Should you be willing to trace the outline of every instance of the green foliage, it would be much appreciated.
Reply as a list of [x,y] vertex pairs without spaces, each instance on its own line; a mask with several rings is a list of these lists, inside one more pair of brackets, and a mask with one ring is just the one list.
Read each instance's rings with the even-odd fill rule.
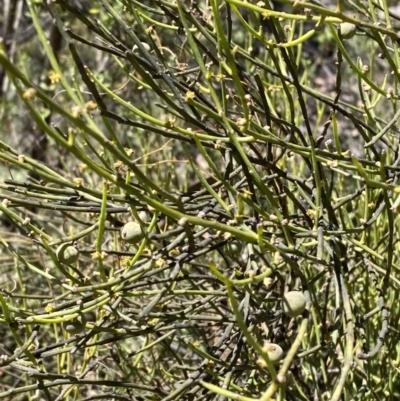
[[[3,134],[0,142],[2,245],[0,331],[2,335],[0,399],[25,400],[39,394],[40,399],[203,400],[364,400],[398,400],[399,330],[399,236],[397,231],[400,202],[399,170],[398,85],[400,76],[399,11],[390,2],[316,2],[288,1],[274,4],[236,0],[163,1],[105,0],[82,2],[59,0],[46,2],[28,2],[8,15],[10,32],[0,50],[2,100],[0,107]],[[295,312],[286,310],[284,294],[296,292],[306,298]],[[37,33],[18,37],[22,28],[28,31],[31,23]]]

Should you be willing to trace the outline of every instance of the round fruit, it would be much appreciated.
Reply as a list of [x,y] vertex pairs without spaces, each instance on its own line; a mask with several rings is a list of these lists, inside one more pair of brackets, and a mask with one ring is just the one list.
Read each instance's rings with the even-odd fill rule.
[[139,223],[135,222],[128,222],[128,223],[124,225],[121,231],[121,236],[123,240],[131,244],[135,244],[141,241],[144,237],[144,233]]
[[[141,44],[146,51],[150,51],[151,49],[151,48],[147,43],[143,42],[141,42]],[[139,47],[135,44],[132,49],[133,53],[134,52],[137,50],[138,50]]]
[[349,39],[353,37],[356,33],[357,28],[356,25],[347,22],[343,22],[345,23],[340,24],[340,33],[342,38],[345,39]]
[[63,322],[63,326],[65,331],[71,334],[76,334],[80,333],[85,329],[87,320],[86,319],[85,315],[81,314],[75,319],[70,321]]
[[284,294],[282,304],[283,302],[283,311],[286,315],[290,317],[294,317],[298,316],[303,313],[306,307],[306,301],[305,297],[303,293],[299,291],[291,291]]
[[79,256],[79,250],[75,247],[69,244],[61,244],[57,249],[56,254],[59,261],[66,264],[70,264],[74,263],[78,260]]
[[267,352],[269,358],[272,363],[276,363],[280,361],[282,359],[283,355],[283,350],[279,345],[271,343],[267,343],[263,348],[263,350]]
[[243,246],[241,242],[237,241],[233,241],[227,245],[227,252],[233,257],[238,257],[242,255]]

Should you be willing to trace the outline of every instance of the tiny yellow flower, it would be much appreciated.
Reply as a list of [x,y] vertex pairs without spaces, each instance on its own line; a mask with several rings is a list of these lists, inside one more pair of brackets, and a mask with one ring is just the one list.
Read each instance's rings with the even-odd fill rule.
[[51,84],[55,84],[59,82],[61,77],[60,76],[58,73],[52,70],[51,70],[48,75],[49,81],[50,79]]
[[81,178],[75,178],[74,181],[75,185],[79,187],[83,186],[83,179]]
[[22,98],[25,100],[31,100],[35,98],[37,94],[37,91],[33,88],[29,88],[22,94]]

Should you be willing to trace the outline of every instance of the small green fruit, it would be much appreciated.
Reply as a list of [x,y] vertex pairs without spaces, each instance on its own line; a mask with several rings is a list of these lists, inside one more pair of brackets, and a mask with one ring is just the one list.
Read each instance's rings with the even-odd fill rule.
[[[143,42],[141,42],[142,47],[143,46],[146,51],[150,51],[151,49],[151,48],[147,43]],[[135,44],[132,49],[133,52],[137,51],[139,47]]]
[[135,244],[139,242],[143,239],[145,235],[139,223],[135,222],[127,222],[123,227],[121,231],[121,236],[123,240],[131,244]]
[[299,291],[291,291],[284,294],[283,299],[283,311],[286,315],[290,317],[294,317],[298,316],[303,313],[306,307],[306,301],[305,297],[303,293]]
[[63,326],[65,331],[71,334],[76,334],[80,333],[85,329],[87,320],[85,316],[86,315],[80,314],[76,319],[69,321],[63,322]]
[[345,23],[340,24],[340,33],[342,38],[345,39],[349,39],[353,37],[356,33],[357,28],[356,25],[347,22],[343,22]]
[[267,343],[263,348],[263,350],[267,352],[269,358],[272,363],[276,363],[280,361],[282,358],[284,353],[282,348],[279,345],[271,343]]
[[243,246],[241,242],[237,241],[230,242],[232,243],[227,244],[227,253],[234,258],[240,257],[242,254],[243,250]]
[[79,256],[79,250],[75,247],[69,244],[61,244],[57,249],[56,254],[59,261],[66,264],[70,264],[74,263],[78,260]]

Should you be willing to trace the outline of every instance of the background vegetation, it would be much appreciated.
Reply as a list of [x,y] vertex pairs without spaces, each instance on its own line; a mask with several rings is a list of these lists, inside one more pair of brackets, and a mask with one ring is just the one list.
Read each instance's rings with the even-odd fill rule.
[[[396,1],[264,1],[227,0],[3,1],[0,84],[1,231],[0,398],[8,400],[263,400],[398,400],[400,351],[399,256],[399,152],[400,12]],[[294,318],[283,312],[282,295],[294,290],[304,293],[307,308]],[[272,343],[282,348],[283,356],[275,361],[269,350]],[[134,240],[127,242],[127,222],[136,222]]]

